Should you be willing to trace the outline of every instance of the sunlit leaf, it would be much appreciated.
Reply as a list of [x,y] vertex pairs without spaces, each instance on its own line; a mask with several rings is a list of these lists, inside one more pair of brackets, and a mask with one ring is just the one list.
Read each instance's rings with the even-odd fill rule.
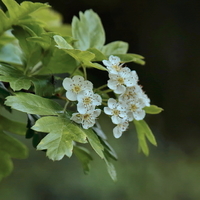
[[62,37],[58,35],[54,35],[53,37],[57,45],[55,46],[58,47],[60,49],[73,49],[73,47]]
[[35,3],[27,1],[23,2],[19,5],[16,1],[12,0],[2,0],[3,4],[4,3],[8,10],[8,14],[6,15],[0,8],[0,17],[1,21],[0,32],[1,33],[11,28],[12,25],[16,25],[22,21],[19,20],[21,20],[25,17],[26,17],[33,12],[39,9],[49,7],[49,5],[40,3]]
[[32,128],[33,130],[41,132],[45,132],[50,133],[44,137],[38,145],[36,149],[41,150],[47,149],[47,155],[50,159],[55,160],[61,160],[65,155],[69,157],[71,157],[73,148],[73,141],[79,142],[82,143],[86,143],[86,135],[82,129],[78,126],[70,121],[69,118],[48,116],[49,117],[44,117],[37,120],[35,125]]
[[128,43],[121,41],[116,41],[109,43],[104,46],[103,45],[102,52],[103,53],[107,56],[113,55],[116,54],[123,54],[127,53],[128,49]]
[[133,62],[138,63],[136,64],[144,65],[145,63],[144,59],[143,61],[144,57],[143,56],[136,54],[112,54],[119,57],[120,58],[122,63]]
[[90,48],[94,48],[101,49],[105,42],[105,34],[101,21],[99,17],[96,13],[91,10],[86,10],[85,13],[79,12],[79,20],[77,17],[73,17],[72,22],[72,34],[73,38],[77,40],[77,42],[75,42],[74,46],[76,49],[85,50],[86,50]]

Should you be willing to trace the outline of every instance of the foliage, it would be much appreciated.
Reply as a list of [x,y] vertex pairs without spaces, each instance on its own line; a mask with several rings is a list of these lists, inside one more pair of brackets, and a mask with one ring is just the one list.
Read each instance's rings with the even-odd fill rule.
[[[91,9],[79,14],[79,18],[74,16],[71,26],[60,23],[62,19],[60,15],[51,9],[49,5],[40,3],[24,2],[19,4],[13,0],[2,0],[7,8],[6,12],[0,11],[0,79],[1,83],[0,92],[1,105],[11,112],[16,109],[29,117],[26,125],[8,119],[1,115],[0,152],[1,156],[0,179],[8,175],[12,169],[12,163],[10,158],[27,158],[27,148],[17,140],[11,137],[10,133],[19,134],[33,139],[33,146],[40,150],[44,150],[49,159],[60,160],[65,156],[70,157],[74,154],[81,162],[85,173],[89,172],[92,156],[88,148],[82,146],[89,143],[94,151],[104,160],[107,166],[108,172],[113,180],[117,178],[114,166],[111,161],[117,159],[116,154],[108,142],[98,123],[97,118],[103,110],[107,114],[113,112],[112,121],[116,126],[113,130],[114,137],[120,137],[127,128],[130,121],[134,122],[138,134],[139,148],[148,156],[149,150],[145,139],[157,146],[154,136],[147,124],[143,119],[146,113],[151,114],[158,114],[163,110],[155,105],[150,105],[148,97],[137,84],[137,73],[122,65],[129,62],[134,62],[141,65],[145,64],[143,56],[128,53],[128,43],[121,41],[115,41],[105,45],[105,33],[99,16]],[[92,68],[108,72],[110,79],[107,84],[96,88],[87,78],[87,72]],[[135,110],[131,110],[120,103],[125,97],[125,91],[129,91],[130,87],[135,95],[132,99],[128,97],[129,103]],[[117,101],[115,112],[109,102]],[[123,112],[125,117],[121,115],[115,116],[116,112]],[[123,83],[117,82],[117,87],[114,83],[123,79]],[[91,103],[85,103],[88,99]]]

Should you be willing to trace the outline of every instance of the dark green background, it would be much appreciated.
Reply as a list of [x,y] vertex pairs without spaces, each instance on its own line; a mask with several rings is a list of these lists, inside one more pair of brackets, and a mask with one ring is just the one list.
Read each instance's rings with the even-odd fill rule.
[[[158,141],[158,148],[151,147],[149,158],[137,153],[137,140],[133,126],[118,141],[112,137],[112,125],[102,118],[103,128],[116,151],[119,157],[119,161],[114,163],[118,173],[118,182],[113,183],[107,174],[104,163],[96,155],[92,167],[91,174],[85,176],[76,158],[66,158],[59,162],[53,162],[48,160],[43,152],[35,151],[31,146],[31,141],[25,141],[31,150],[28,160],[14,160],[15,168],[11,176],[3,180],[0,184],[0,199],[5,200],[75,200],[86,200],[90,199],[101,200],[196,200],[200,199],[200,153],[199,149],[200,137],[200,90],[200,61],[200,2],[196,0],[151,0],[103,0],[99,1],[89,0],[52,0],[48,2],[55,9],[63,14],[65,23],[71,23],[72,17],[80,12],[91,8],[99,14],[105,29],[107,38],[106,43],[117,40],[123,40],[130,44],[129,52],[143,55],[147,61],[145,66],[131,64],[127,65],[137,71],[140,78],[140,82],[153,103],[165,109],[161,115],[148,116],[147,120]],[[92,70],[92,75],[96,77],[99,82],[107,78]]]

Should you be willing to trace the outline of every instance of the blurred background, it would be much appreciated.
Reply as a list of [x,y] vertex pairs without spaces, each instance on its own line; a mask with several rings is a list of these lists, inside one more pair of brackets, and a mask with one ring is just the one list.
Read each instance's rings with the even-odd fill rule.
[[[137,138],[133,126],[118,140],[112,137],[112,125],[100,118],[100,122],[119,158],[119,162],[114,162],[118,175],[118,181],[114,183],[107,174],[104,162],[94,155],[94,160],[91,164],[91,171],[90,175],[84,175],[81,166],[75,157],[65,158],[59,162],[53,162],[47,159],[44,152],[37,152],[31,145],[31,141],[23,140],[29,147],[31,156],[26,160],[14,160],[14,172],[0,183],[0,200],[87,200],[91,199],[102,200],[200,200],[200,104],[200,74],[200,11],[200,2],[196,0],[150,0],[95,0],[48,0],[50,5],[64,16],[64,23],[70,23],[74,15],[78,16],[79,11],[84,11],[92,8],[101,18],[106,34],[106,43],[118,40],[128,42],[130,46],[129,53],[135,53],[145,56],[146,66],[141,66],[131,63],[127,66],[136,70],[140,78],[140,83],[150,98],[152,104],[164,108],[164,112],[158,115],[147,116],[146,120],[153,131],[158,142],[158,147],[150,147],[150,156],[146,157],[142,154],[137,153]],[[94,75],[99,76],[94,70]],[[43,0],[39,2],[47,2]]]

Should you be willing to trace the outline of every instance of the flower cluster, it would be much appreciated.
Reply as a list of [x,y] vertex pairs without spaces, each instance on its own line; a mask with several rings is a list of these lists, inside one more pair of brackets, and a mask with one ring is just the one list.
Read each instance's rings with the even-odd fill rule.
[[142,120],[145,116],[145,112],[143,108],[150,105],[150,101],[146,94],[143,91],[140,85],[138,85],[138,78],[137,74],[134,70],[132,71],[127,67],[122,67],[122,64],[120,64],[120,57],[110,55],[109,60],[103,60],[103,64],[107,67],[109,74],[108,87],[114,91],[118,96],[117,100],[110,98],[108,101],[108,107],[104,107],[104,112],[108,115],[110,115],[112,122],[117,126],[113,129],[113,133],[115,138],[119,138],[122,134],[128,127],[130,121],[137,120]]
[[93,90],[93,84],[89,81],[84,79],[82,76],[77,75],[72,78],[65,78],[63,82],[63,86],[66,91],[66,97],[71,101],[78,101],[77,106],[77,113],[73,113],[71,119],[77,123],[82,124],[83,128],[87,129],[94,126],[96,118],[100,115],[101,111],[102,110],[98,109],[94,108],[99,105],[101,105],[102,100],[100,96],[100,95],[94,93]]
[[[112,122],[116,125],[113,130],[114,137],[119,138],[123,132],[127,130],[129,123],[134,120],[142,120],[145,116],[145,112],[143,108],[150,105],[150,101],[146,94],[143,91],[140,85],[138,85],[138,77],[136,72],[127,67],[123,67],[123,64],[120,64],[120,57],[110,55],[109,60],[102,60],[103,63],[107,68],[109,75],[109,79],[107,85],[116,95],[118,99],[109,98],[107,102],[107,107],[104,107],[104,112],[111,117]],[[82,76],[77,75],[72,78],[65,78],[63,82],[63,86],[66,91],[66,97],[71,101],[77,101],[77,112],[72,114],[71,120],[75,121],[77,123],[81,124],[84,129],[94,127],[96,118],[100,115],[101,111],[100,109],[96,109],[96,105],[97,106],[101,105],[102,101],[101,96],[93,92],[93,84],[89,81],[84,79]]]

